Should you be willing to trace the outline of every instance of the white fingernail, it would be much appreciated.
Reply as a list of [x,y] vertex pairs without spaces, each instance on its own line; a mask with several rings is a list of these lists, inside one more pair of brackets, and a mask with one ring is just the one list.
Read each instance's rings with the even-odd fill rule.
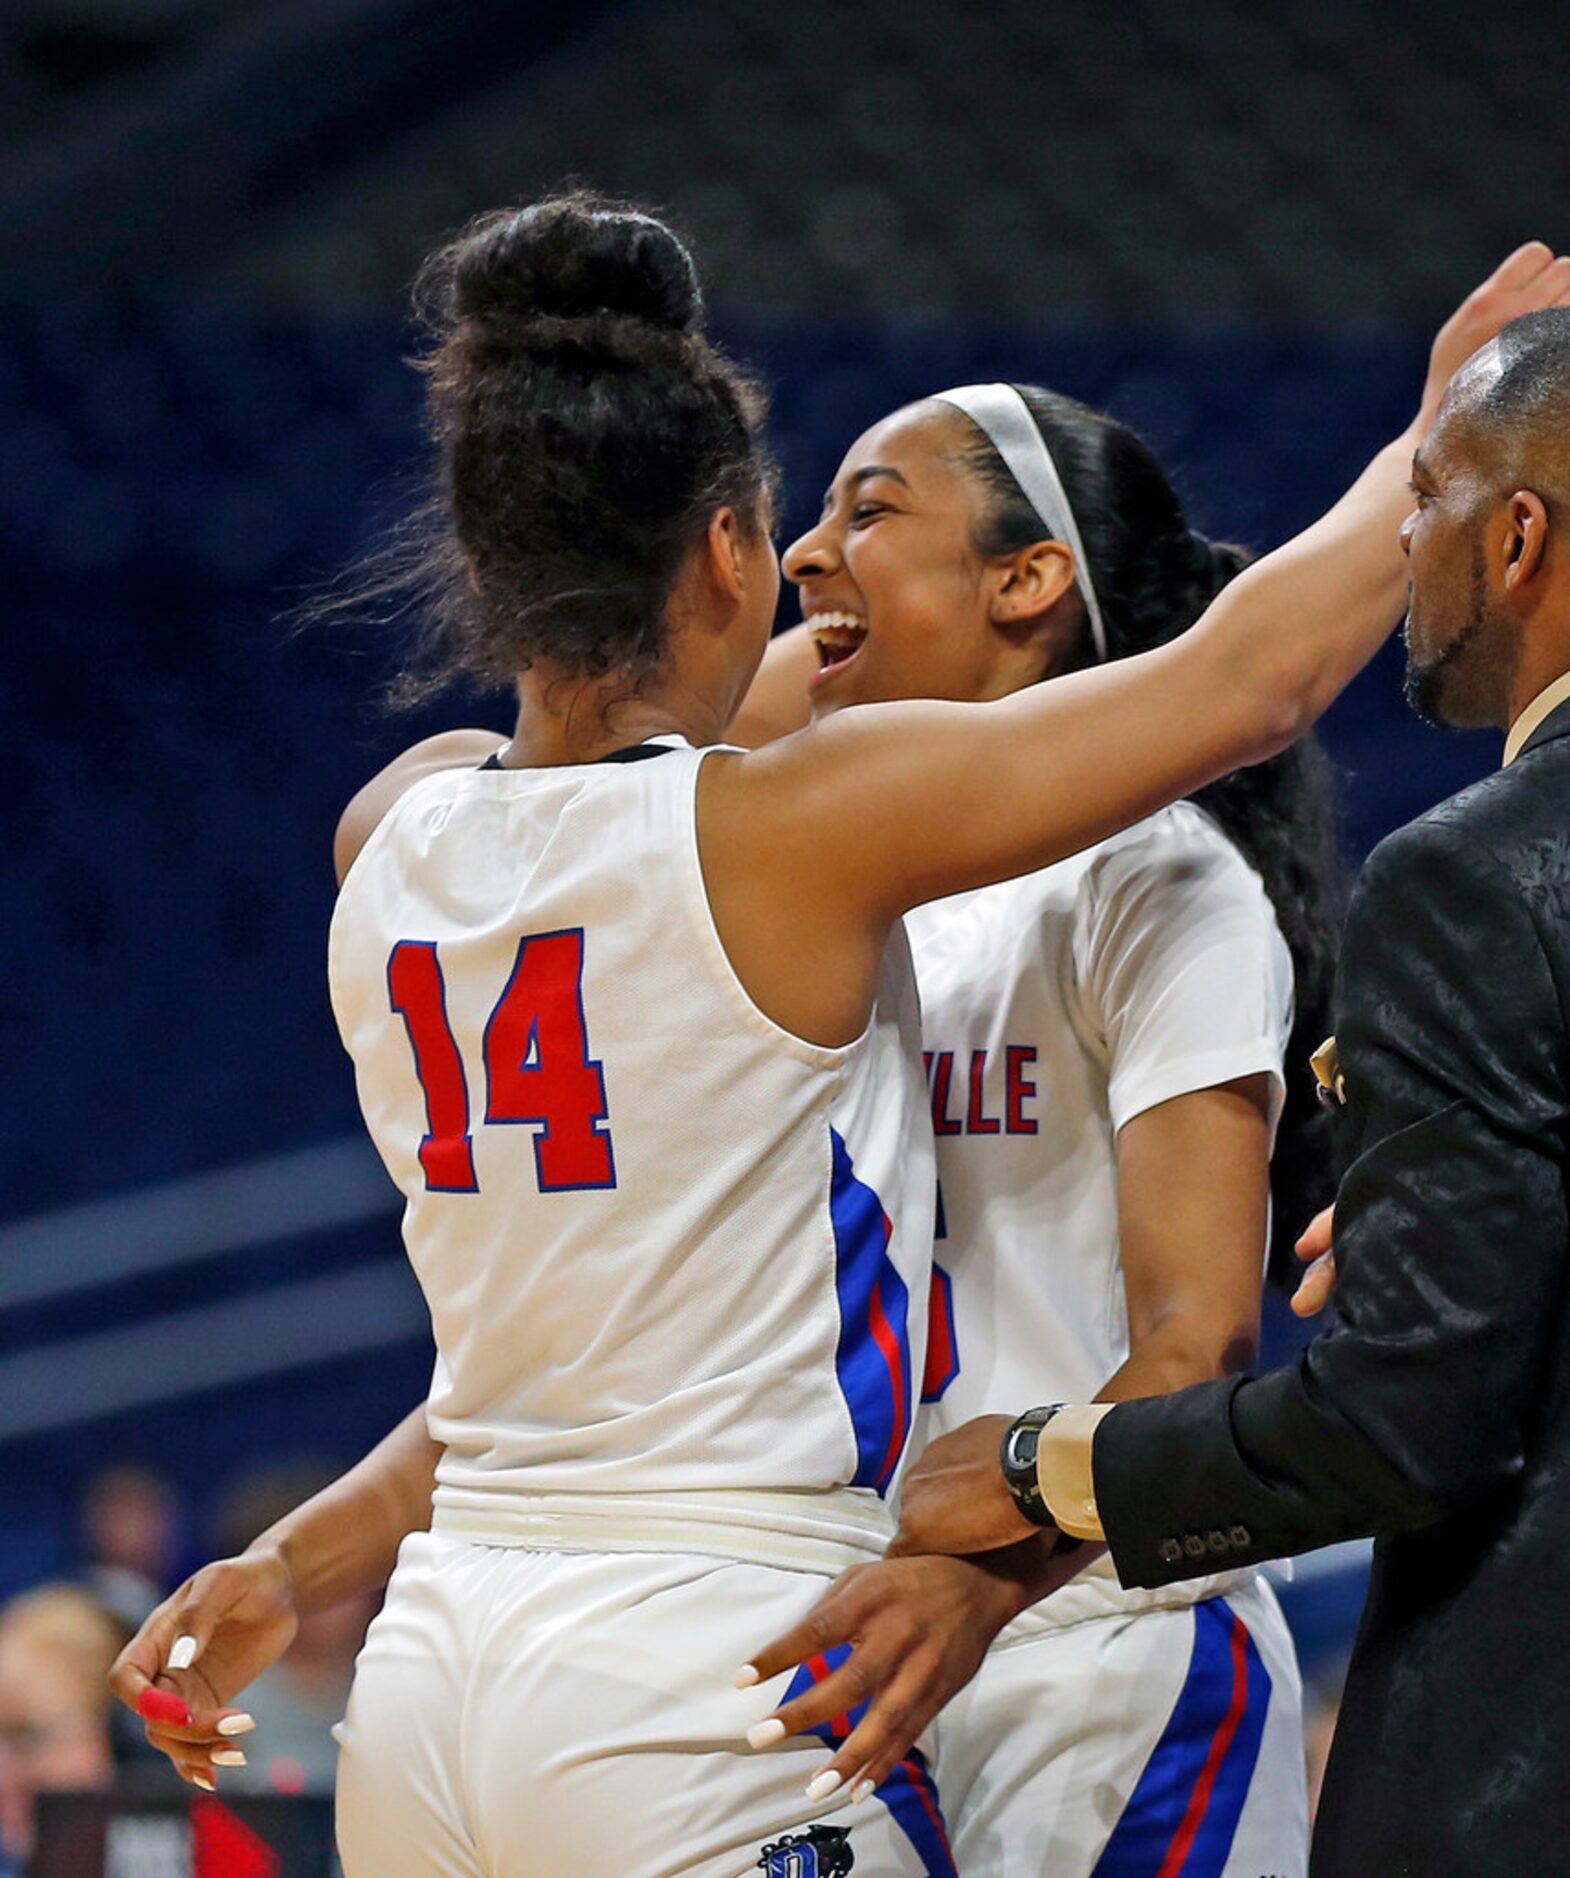
[[246,1755],[238,1749],[215,1750],[210,1757],[214,1765],[236,1767],[248,1765]]
[[204,1791],[210,1794],[216,1792],[216,1784],[210,1777],[202,1773],[194,1773],[192,1777],[193,1783]]
[[771,1717],[749,1728],[746,1738],[750,1746],[755,1749],[761,1749],[784,1738],[787,1731],[784,1722],[776,1717]]
[[842,1775],[830,1767],[809,1782],[805,1790],[807,1797],[814,1802],[822,1800],[834,1792],[842,1783]]
[[859,1782],[852,1788],[852,1800],[856,1803],[862,1803],[875,1794],[876,1790],[875,1784],[870,1778]]
[[217,1732],[222,1736],[231,1737],[250,1732],[256,1725],[254,1718],[249,1713],[240,1712],[221,1718],[216,1725]]
[[167,1667],[171,1670],[179,1671],[189,1669],[194,1662],[198,1651],[197,1641],[194,1636],[188,1634],[178,1637],[170,1650]]
[[733,1678],[733,1686],[739,1690],[747,1689],[756,1685],[760,1679],[759,1673],[756,1667],[749,1663],[736,1672]]

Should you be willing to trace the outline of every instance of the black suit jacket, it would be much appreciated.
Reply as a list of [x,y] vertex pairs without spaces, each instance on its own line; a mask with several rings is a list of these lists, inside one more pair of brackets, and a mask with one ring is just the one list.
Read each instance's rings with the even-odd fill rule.
[[1566,1190],[1570,1079],[1570,704],[1542,724],[1516,761],[1392,836],[1370,857],[1353,900],[1342,957],[1337,1026],[1350,1160],[1335,1219],[1339,1280],[1327,1325],[1292,1365],[1257,1380],[1228,1380],[1115,1407],[1096,1431],[1096,1495],[1122,1582],[1143,1587],[1372,1533],[1379,1543],[1316,1828],[1312,1870],[1324,1878],[1440,1878],[1570,1872],[1570,1218]]

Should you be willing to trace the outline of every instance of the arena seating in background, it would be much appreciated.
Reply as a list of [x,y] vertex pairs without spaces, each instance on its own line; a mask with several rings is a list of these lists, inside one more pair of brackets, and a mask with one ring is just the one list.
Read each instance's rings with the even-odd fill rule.
[[0,279],[173,284],[189,299],[221,291],[276,308],[388,308],[440,232],[499,202],[524,200],[573,176],[665,205],[690,222],[722,301],[806,319],[1036,322],[1040,317],[1283,324],[1381,320],[1417,326],[1442,313],[1454,290],[1528,233],[1554,236],[1570,176],[1570,146],[1554,133],[1570,83],[1570,53],[1557,0],[1517,0],[1508,35],[1468,0],[1125,0],[1113,12],[1075,0],[778,0],[531,0],[268,0],[13,0],[0,27]]
[[457,107],[382,144],[376,165],[356,168],[238,237],[221,277],[253,296],[310,305],[337,300],[385,305],[408,278],[427,237],[487,204],[521,199],[575,175],[670,206],[691,222],[725,300],[808,318],[884,319],[913,311],[949,320],[1037,321],[1046,309],[1077,318],[1233,322],[1427,321],[1458,284],[1530,233],[1558,227],[1570,156],[1550,129],[1570,88],[1570,57],[1556,0],[1520,0],[1507,37],[1466,0],[1187,0],[1125,0],[1113,10],[1072,0],[785,0],[666,0],[605,9],[570,45],[522,70],[499,65]]

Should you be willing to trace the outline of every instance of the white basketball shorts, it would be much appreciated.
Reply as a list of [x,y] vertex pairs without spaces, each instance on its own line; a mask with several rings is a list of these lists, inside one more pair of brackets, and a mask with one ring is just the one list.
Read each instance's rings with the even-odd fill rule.
[[419,1533],[405,1541],[385,1605],[366,1638],[340,1738],[337,1819],[344,1878],[755,1878],[954,1878],[955,1868],[925,1757],[916,1752],[874,1797],[855,1804],[846,1791],[814,1805],[803,1789],[827,1761],[831,1731],[753,1752],[744,1735],[793,1689],[824,1673],[822,1662],[742,1693],[730,1679],[753,1652],[809,1612],[832,1580],[824,1575],[687,1555],[540,1552]]
[[959,1870],[970,1878],[1301,1878],[1307,1867],[1307,1820],[1299,1674],[1289,1633],[1273,1593],[1257,1579],[1196,1606],[1090,1619],[994,1648],[971,1684],[946,1708],[937,1725],[938,1764]]

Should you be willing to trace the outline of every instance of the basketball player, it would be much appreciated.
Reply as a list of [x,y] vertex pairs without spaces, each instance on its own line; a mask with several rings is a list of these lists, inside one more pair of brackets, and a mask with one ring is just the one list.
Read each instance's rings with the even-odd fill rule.
[[[919,986],[941,1197],[923,1438],[1015,1401],[1020,1388],[1078,1399],[1174,1387],[1251,1359],[1257,1332],[1270,1177],[1289,1032],[1304,1059],[1328,1028],[1330,812],[1322,757],[1301,745],[1050,869],[915,909],[907,918]],[[1190,532],[1160,464],[1126,427],[1052,392],[968,386],[904,409],[852,445],[817,524],[783,556],[808,623],[774,642],[737,728],[738,741],[788,730],[808,697],[819,721],[845,706],[926,693],[996,696],[1168,640],[1193,622],[1245,559]],[[1301,1874],[1307,1839],[1299,1683],[1290,1635],[1268,1589],[1236,1574],[1159,1597],[1122,1591],[1105,1561],[1011,1623],[940,1722],[940,1774],[960,1870],[1085,1878],[1112,1844],[1151,1846],[1178,1789],[1193,1790],[1217,1729],[1214,1641],[1242,1622],[1261,1666],[1208,1812],[1210,1838],[1228,1837],[1235,1871]],[[957,562],[1030,552],[1045,536],[1072,546],[1077,580],[1029,621],[995,622],[978,587],[968,608]],[[1318,1168],[1317,1105],[1305,1087],[1285,1163]],[[1277,1218],[1304,1219],[1311,1205],[1300,1179],[1276,1194]],[[935,586],[946,596],[942,633],[923,631],[923,607]],[[1294,1025],[1294,964],[1303,995]]]
[[[512,743],[462,736],[424,746],[361,793],[339,833],[345,881],[332,936],[333,995],[373,1135],[407,1197],[406,1240],[430,1299],[439,1352],[429,1426],[441,1448],[432,1531],[409,1539],[363,1659],[345,1730],[339,1813],[348,1872],[785,1872],[855,1847],[862,1870],[950,1870],[926,1772],[914,1759],[820,1820],[833,1780],[802,1791],[800,1754],[737,1754],[747,1713],[721,1666],[779,1612],[805,1613],[833,1564],[879,1548],[920,1367],[932,1197],[909,974],[893,928],[909,905],[1040,866],[1234,764],[1280,748],[1375,646],[1399,604],[1399,567],[1386,539],[1401,505],[1402,445],[1391,447],[1321,524],[1236,584],[1181,644],[989,707],[909,706],[856,714],[756,754],[708,753],[762,656],[774,596],[761,452],[745,387],[703,344],[688,258],[656,222],[581,199],[490,219],[437,261],[444,316],[430,377],[454,520],[448,668],[514,676],[522,707]],[[210,1765],[235,1663],[219,1612],[177,1595],[123,1661],[122,1694],[151,1674],[201,1709],[156,1734],[195,1773]],[[273,1639],[322,1585],[366,1569],[344,1515],[386,1491],[372,1470],[290,1530],[312,1536],[272,1580]],[[1023,594],[1073,577],[1070,556],[1044,556],[998,582]],[[1134,740],[1123,773],[1108,777],[1099,755],[1115,726]]]

